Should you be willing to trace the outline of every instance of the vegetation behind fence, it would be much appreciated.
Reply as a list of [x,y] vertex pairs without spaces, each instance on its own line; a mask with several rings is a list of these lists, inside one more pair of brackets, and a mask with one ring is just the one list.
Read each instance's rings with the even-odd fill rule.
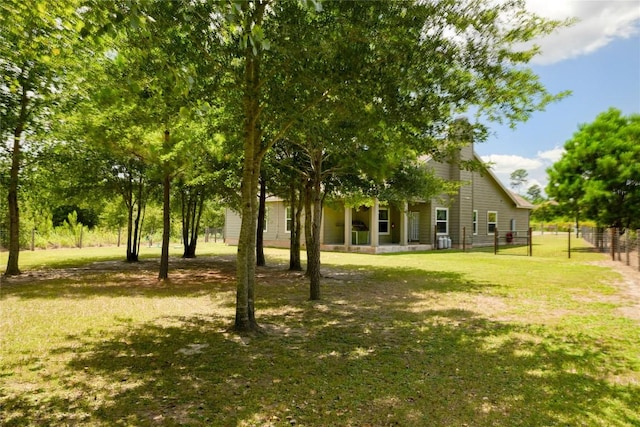
[[610,254],[611,260],[623,262],[627,265],[636,267],[640,272],[640,229],[634,230],[615,228],[582,227],[581,232],[584,239],[590,243],[601,252]]
[[[53,228],[46,230],[38,230],[34,229],[21,232],[21,250],[69,248],[112,246],[126,245],[126,229],[111,229],[99,227],[89,228],[80,224],[67,224]],[[223,229],[219,227],[202,227],[199,234],[199,241],[209,242],[209,238],[214,241],[223,239]],[[140,244],[144,246],[160,245],[162,230],[154,230],[143,235]],[[7,249],[8,230],[0,228],[0,251]],[[176,242],[181,242],[180,227],[174,225],[171,241]]]

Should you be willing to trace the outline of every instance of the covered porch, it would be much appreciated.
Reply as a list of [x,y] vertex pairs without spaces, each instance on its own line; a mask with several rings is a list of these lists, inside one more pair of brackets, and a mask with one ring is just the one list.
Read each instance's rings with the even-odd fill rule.
[[429,250],[433,248],[433,241],[429,203],[419,203],[409,204],[405,202],[397,206],[381,204],[378,200],[374,200],[372,206],[362,206],[355,208],[340,206],[325,206],[321,229],[321,249],[327,251],[356,252],[373,254]]

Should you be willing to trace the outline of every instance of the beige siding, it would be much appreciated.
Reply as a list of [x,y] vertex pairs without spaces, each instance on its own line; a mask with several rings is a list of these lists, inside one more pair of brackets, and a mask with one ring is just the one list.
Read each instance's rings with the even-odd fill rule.
[[234,245],[237,244],[239,236],[241,223],[241,216],[236,212],[226,207],[225,212],[225,225],[224,229],[225,243]]
[[449,180],[453,178],[450,176],[451,170],[451,168],[449,164],[432,161],[429,164],[432,168],[436,175],[440,177]]
[[344,244],[344,228],[345,226],[344,209],[336,206],[331,207],[325,206],[323,213],[323,223],[324,227],[322,244]]
[[478,234],[472,238],[474,245],[484,245],[493,244],[494,239],[494,235],[488,233],[487,215],[489,211],[496,211],[498,215],[498,223],[497,227],[501,235],[510,229],[511,221],[514,218],[516,222],[516,229],[520,231],[525,231],[528,227],[529,210],[525,209],[519,209],[505,191],[487,174],[482,175],[476,171],[474,174],[473,197],[474,201],[473,208],[478,211]]
[[272,246],[288,246],[290,242],[290,233],[286,232],[286,206],[284,202],[280,201],[271,201],[267,200],[266,205],[267,213],[266,217],[267,227],[264,233],[264,239],[265,245]]
[[[290,243],[290,233],[286,232],[286,223],[285,210],[286,206],[283,201],[266,201],[266,221],[267,225],[266,230],[263,235],[265,246],[288,247]],[[225,243],[234,245],[238,243],[240,229],[241,219],[240,215],[236,212],[226,208],[225,233]]]

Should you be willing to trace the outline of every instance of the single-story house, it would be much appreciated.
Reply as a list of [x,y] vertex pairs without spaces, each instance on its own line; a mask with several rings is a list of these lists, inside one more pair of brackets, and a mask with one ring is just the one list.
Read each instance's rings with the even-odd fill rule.
[[[427,158],[427,166],[433,167],[436,174],[445,179],[464,183],[455,196],[443,196],[415,203],[387,204],[374,199],[369,207],[346,208],[341,204],[326,204],[323,209],[321,228],[321,250],[373,253],[381,253],[436,249],[448,243],[455,248],[493,245],[496,229],[501,236],[508,232],[525,235],[529,227],[529,218],[533,205],[505,187],[489,168],[481,172],[461,170],[457,163],[443,163]],[[267,198],[264,231],[264,246],[289,247],[290,241],[291,211],[289,206],[280,198]],[[236,212],[227,208],[225,222],[225,240],[227,244],[237,244],[241,219]],[[480,161],[471,144],[461,150],[460,158],[464,160],[474,159]]]

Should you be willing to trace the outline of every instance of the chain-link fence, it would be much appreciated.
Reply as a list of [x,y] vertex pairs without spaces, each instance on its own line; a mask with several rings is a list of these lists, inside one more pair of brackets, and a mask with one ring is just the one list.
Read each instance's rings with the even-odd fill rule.
[[612,260],[622,262],[629,266],[633,266],[640,271],[640,229],[634,230],[615,228],[582,227],[582,235],[584,239],[590,243],[601,252],[609,254]]

